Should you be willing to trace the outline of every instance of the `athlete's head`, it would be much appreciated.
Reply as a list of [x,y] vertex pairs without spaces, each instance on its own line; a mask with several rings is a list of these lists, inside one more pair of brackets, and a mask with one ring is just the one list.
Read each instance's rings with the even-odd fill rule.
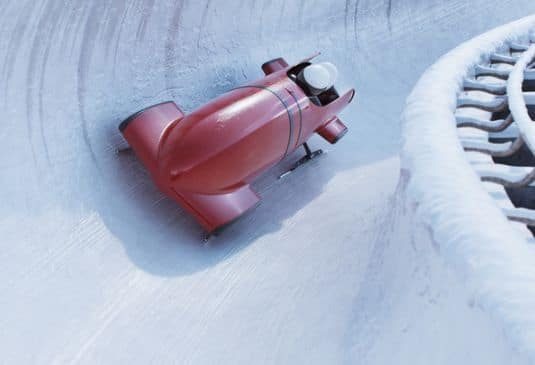
[[302,78],[305,83],[309,86],[311,90],[314,94],[318,94],[330,88],[335,84],[338,74],[337,68],[332,63],[328,62],[322,62],[324,63],[312,64],[306,67],[302,72]]

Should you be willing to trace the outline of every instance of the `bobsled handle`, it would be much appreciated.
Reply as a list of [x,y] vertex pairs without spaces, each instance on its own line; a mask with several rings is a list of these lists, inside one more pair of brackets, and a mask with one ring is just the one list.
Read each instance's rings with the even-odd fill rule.
[[316,132],[322,137],[330,143],[334,144],[337,142],[347,133],[348,129],[337,117],[333,117],[333,118],[329,120],[326,124],[319,128]]
[[283,58],[277,58],[266,62],[261,66],[263,71],[266,75],[282,70],[289,66],[288,62]]

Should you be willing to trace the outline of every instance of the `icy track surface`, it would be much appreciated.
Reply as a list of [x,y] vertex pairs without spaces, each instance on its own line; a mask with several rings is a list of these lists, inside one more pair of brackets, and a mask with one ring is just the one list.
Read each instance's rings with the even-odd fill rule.
[[[303,1],[106,1],[7,1],[0,2],[0,101],[3,113],[0,134],[0,349],[5,363],[57,363],[300,364],[380,364],[527,363],[524,355],[511,347],[497,325],[473,301],[457,274],[444,264],[427,231],[409,215],[399,177],[399,117],[408,93],[421,73],[446,51],[481,32],[535,11],[533,0],[487,1]],[[357,87],[357,100],[342,116],[351,131],[336,147],[314,138],[311,145],[329,150],[325,156],[279,183],[275,170],[255,186],[264,199],[261,206],[208,245],[202,245],[197,224],[157,191],[133,155],[115,155],[114,150],[124,144],[117,130],[118,123],[136,109],[171,98],[187,112],[236,85],[261,77],[260,64],[281,55],[294,62],[318,50],[339,66],[343,87]]]

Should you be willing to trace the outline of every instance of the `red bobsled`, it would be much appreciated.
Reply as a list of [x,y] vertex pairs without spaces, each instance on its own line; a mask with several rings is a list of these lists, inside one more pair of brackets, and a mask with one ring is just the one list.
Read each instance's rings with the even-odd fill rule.
[[354,97],[354,89],[339,97],[333,85],[337,70],[330,64],[311,64],[312,57],[292,67],[282,58],[269,61],[262,66],[265,77],[249,85],[235,88],[188,115],[184,115],[174,102],[170,101],[149,107],[131,116],[120,124],[119,129],[135,153],[149,171],[158,187],[196,218],[199,223],[209,232],[213,232],[232,222],[258,203],[260,198],[249,186],[253,180],[303,144],[307,154],[299,163],[315,157],[305,142],[316,132],[331,143],[336,143],[348,130],[336,116]]

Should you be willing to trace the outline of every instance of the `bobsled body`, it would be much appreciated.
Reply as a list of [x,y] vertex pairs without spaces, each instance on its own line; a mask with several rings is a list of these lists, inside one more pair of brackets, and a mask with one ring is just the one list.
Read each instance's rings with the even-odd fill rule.
[[211,232],[231,222],[258,203],[260,198],[250,187],[250,183],[257,177],[307,141],[313,133],[318,133],[333,144],[346,133],[347,129],[336,116],[354,97],[353,89],[339,97],[334,88],[322,98],[308,96],[296,81],[294,73],[311,63],[305,62],[291,69],[281,58],[262,65],[267,77],[249,85],[236,88],[215,99],[186,116],[173,102],[167,102],[150,107],[132,116],[121,124],[120,130],[137,155],[150,172],[158,187],[193,215],[206,230]]

